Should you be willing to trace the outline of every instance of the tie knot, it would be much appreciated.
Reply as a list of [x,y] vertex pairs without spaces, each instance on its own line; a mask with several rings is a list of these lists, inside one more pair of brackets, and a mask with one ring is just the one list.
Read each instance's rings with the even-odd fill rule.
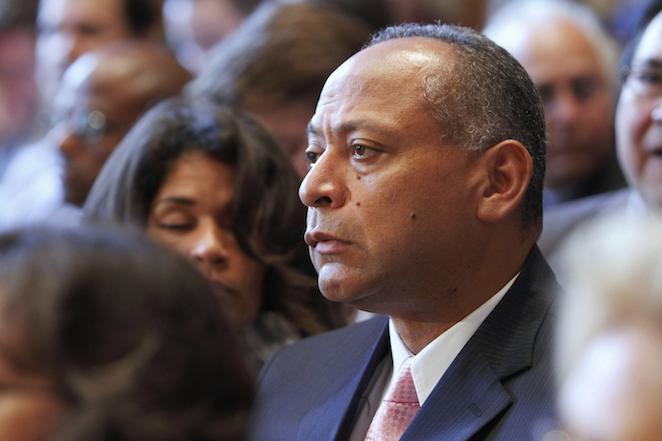
[[403,364],[400,368],[394,382],[390,386],[385,398],[379,407],[374,417],[364,441],[398,441],[412,420],[419,409],[419,404],[410,368],[411,356]]
[[394,382],[390,388],[384,401],[389,401],[397,403],[414,403],[418,406],[418,399],[412,375],[411,374],[411,363],[412,357],[408,357],[403,363],[399,370]]

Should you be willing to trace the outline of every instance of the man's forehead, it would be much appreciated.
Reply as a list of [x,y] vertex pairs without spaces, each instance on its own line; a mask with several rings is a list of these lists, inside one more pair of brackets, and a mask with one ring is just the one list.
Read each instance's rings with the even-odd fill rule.
[[440,40],[424,37],[407,37],[388,40],[369,47],[359,52],[346,61],[330,75],[322,91],[320,102],[324,100],[338,88],[352,87],[362,82],[369,84],[375,84],[379,82],[388,82],[396,78],[405,78],[409,81],[413,80],[427,68],[446,62],[453,56],[454,52],[451,46]]
[[426,37],[404,37],[384,41],[362,50],[353,56],[349,61],[356,59],[363,63],[370,63],[381,67],[385,70],[396,70],[400,67],[405,66],[412,66],[423,67],[442,62],[455,52],[448,43],[438,39]]
[[327,127],[335,133],[345,133],[359,129],[368,130],[373,133],[391,133],[400,126],[401,120],[406,120],[413,115],[430,112],[424,97],[425,77],[431,64],[435,66],[444,60],[444,54],[438,55],[437,51],[444,46],[432,41],[432,52],[427,47],[427,39],[410,38],[413,40],[423,40],[423,47],[415,41],[410,44],[403,44],[399,41],[381,43],[365,50],[353,57],[335,71],[324,86],[315,112],[308,127],[308,136],[325,136]]
[[647,27],[638,45],[637,45],[633,59],[634,62],[641,62],[652,59],[662,59],[662,43],[660,39],[662,35],[662,12],[653,19]]

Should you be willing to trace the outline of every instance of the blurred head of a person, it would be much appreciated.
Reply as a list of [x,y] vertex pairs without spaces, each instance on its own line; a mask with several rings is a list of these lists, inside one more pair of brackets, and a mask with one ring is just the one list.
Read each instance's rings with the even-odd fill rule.
[[66,201],[77,206],[82,206],[100,170],[108,157],[131,127],[146,110],[164,98],[176,95],[190,79],[190,75],[177,61],[173,55],[160,45],[148,42],[124,41],[109,45],[85,54],[72,64],[66,72],[54,104],[54,114],[57,122],[51,134],[58,144],[64,159],[63,181]]
[[37,20],[38,34],[36,49],[36,75],[42,98],[43,104],[49,109],[59,86],[62,76],[69,65],[84,53],[91,51],[111,42],[128,39],[146,39],[163,42],[163,32],[161,18],[161,0],[40,0]]
[[598,18],[588,7],[564,0],[548,0],[534,1],[518,0],[506,5],[488,20],[484,33],[511,53],[525,68],[537,86],[543,102],[548,133],[548,155],[545,185],[558,202],[592,194],[592,185],[602,187],[595,190],[608,191],[623,185],[622,178],[616,167],[614,183],[593,183],[600,173],[614,158],[614,100],[617,78],[617,47],[603,28]]
[[34,56],[35,34],[36,0],[5,0],[0,5],[0,145],[6,145],[18,142],[26,142],[33,129],[35,124],[35,118],[38,107],[38,95],[34,75]]
[[3,234],[0,238],[0,379],[3,387],[0,397],[0,438],[14,441],[139,440],[143,441],[190,440],[243,440],[252,396],[250,376],[242,362],[232,333],[216,305],[217,301],[207,281],[187,262],[179,256],[142,239],[87,227],[76,230],[56,230],[43,228]]
[[616,114],[616,133],[618,158],[629,184],[640,194],[649,209],[658,210],[662,209],[662,13],[662,1],[656,0],[650,3],[639,26],[638,31],[624,52],[622,70],[624,77]]
[[560,380],[559,409],[562,422],[572,441],[653,441],[662,439],[662,373],[659,368],[662,358],[662,219],[656,216],[636,218],[621,215],[603,218],[576,231],[564,247],[561,269],[567,293],[560,298],[557,350],[557,366]]
[[298,178],[287,159],[267,131],[246,114],[227,108],[215,109],[211,104],[174,99],[164,102],[146,114],[125,138],[108,160],[94,186],[84,207],[85,217],[90,220],[109,221],[135,227],[157,240],[167,244],[192,260],[217,289],[223,309],[231,324],[238,330],[260,330],[265,344],[256,343],[255,351],[263,361],[283,342],[331,329],[342,323],[336,306],[319,295],[303,238],[305,210],[297,196]]
[[307,125],[314,112],[321,89],[328,76],[342,63],[361,48],[370,36],[370,27],[355,16],[347,14],[329,6],[303,2],[265,2],[230,36],[212,50],[209,55],[208,63],[187,90],[190,95],[207,99],[219,104],[232,104],[251,112],[274,136],[289,158],[302,179],[305,175],[309,166],[303,154],[307,146]]
[[180,62],[188,69],[193,72],[198,72],[204,62],[206,52],[225,37],[236,29],[262,0],[165,0],[163,10],[164,27],[168,44],[177,55]]

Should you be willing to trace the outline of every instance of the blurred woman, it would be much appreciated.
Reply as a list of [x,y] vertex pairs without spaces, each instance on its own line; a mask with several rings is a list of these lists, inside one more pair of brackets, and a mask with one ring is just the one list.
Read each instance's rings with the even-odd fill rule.
[[203,277],[183,258],[146,241],[86,227],[76,231],[40,229],[15,232],[0,236],[0,439],[16,441],[99,441],[112,439],[130,441],[243,441],[252,397],[251,378],[243,364],[232,332],[215,306],[216,299]]
[[303,239],[305,211],[297,196],[299,180],[290,163],[265,129],[243,113],[193,101],[171,100],[161,104],[147,114],[129,133],[111,156],[99,176],[84,207],[85,217],[91,220],[116,222],[144,231],[148,236],[169,245],[194,261],[216,289],[222,308],[231,324],[241,332],[251,364],[258,368],[280,347],[299,338],[329,330],[344,324],[344,317],[339,306],[324,299],[319,292]]

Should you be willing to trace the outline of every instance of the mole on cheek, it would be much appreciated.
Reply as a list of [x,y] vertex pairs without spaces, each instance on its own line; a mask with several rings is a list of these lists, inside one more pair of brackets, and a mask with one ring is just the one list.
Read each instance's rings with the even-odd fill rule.
[[411,213],[410,218],[412,219],[416,219],[416,215],[415,213]]
[[359,175],[358,174],[356,178],[358,179],[356,180],[361,180],[361,176]]
[[361,204],[360,200],[359,202],[358,200],[356,203],[356,206],[360,206]]

